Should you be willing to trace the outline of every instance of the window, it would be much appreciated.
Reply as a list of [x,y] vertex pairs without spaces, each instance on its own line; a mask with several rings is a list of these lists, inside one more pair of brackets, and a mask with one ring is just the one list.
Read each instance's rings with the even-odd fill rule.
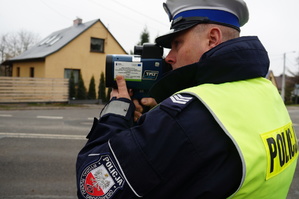
[[64,78],[70,79],[71,75],[71,74],[73,71],[74,79],[75,84],[78,84],[79,80],[80,69],[79,71],[79,69],[65,69],[64,72]]
[[34,77],[34,67],[30,67],[30,77]]
[[20,77],[20,67],[17,67],[17,77]]
[[90,51],[93,52],[99,52],[103,53],[104,51],[104,39],[95,38],[91,38]]
[[43,40],[39,45],[39,46],[46,45],[50,46],[57,42],[58,41],[63,37],[59,35],[53,35],[55,36],[50,36]]

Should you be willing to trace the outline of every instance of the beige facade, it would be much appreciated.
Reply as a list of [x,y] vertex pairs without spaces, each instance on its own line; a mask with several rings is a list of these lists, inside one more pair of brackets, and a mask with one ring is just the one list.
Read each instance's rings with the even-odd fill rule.
[[31,61],[29,62],[19,62],[13,63],[12,72],[12,76],[15,77],[31,77],[31,70],[34,70],[34,77],[45,77],[45,62],[43,61]]
[[[95,79],[96,89],[97,91],[101,72],[105,72],[105,68],[106,54],[126,54],[125,50],[121,46],[109,31],[102,23],[100,20],[95,20],[95,22],[88,28],[75,37],[69,42],[56,51],[51,53],[45,57],[12,61],[12,77],[27,77],[50,78],[65,78],[69,75],[65,74],[71,70],[80,71],[86,87],[88,91],[89,82],[93,75]],[[100,51],[94,51],[91,46],[92,40],[101,42],[102,47]],[[75,19],[74,26],[78,26],[78,24]]]

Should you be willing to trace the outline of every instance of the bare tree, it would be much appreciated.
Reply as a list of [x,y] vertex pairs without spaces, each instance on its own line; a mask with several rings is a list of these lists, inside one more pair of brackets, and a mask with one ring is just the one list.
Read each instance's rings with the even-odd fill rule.
[[1,59],[0,61],[2,62],[8,59],[19,55],[34,45],[40,40],[40,36],[37,34],[23,30],[20,31],[16,33],[8,33],[1,35],[0,36],[0,47]]
[[40,36],[34,33],[22,30],[18,33],[20,39],[22,43],[22,51],[26,51],[27,50],[34,45],[40,41]]
[[[40,40],[40,36],[37,34],[28,31],[22,30],[18,31],[20,32],[14,33],[8,33],[0,35],[0,64],[9,59],[19,55],[34,45]],[[10,73],[9,66],[3,66],[1,65],[0,75],[8,76],[12,75],[6,73]]]

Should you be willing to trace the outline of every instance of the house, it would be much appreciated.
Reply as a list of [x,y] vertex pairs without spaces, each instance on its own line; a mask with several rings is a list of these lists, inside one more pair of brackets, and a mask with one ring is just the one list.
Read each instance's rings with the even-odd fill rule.
[[[298,76],[293,76],[285,75],[285,101],[289,103],[290,102],[294,101],[294,97],[298,98],[298,90],[297,86],[296,86],[299,81]],[[281,93],[282,89],[283,74],[275,77],[277,82],[277,87],[280,93]],[[298,103],[297,99],[296,102],[297,103]]]
[[82,23],[82,19],[75,19],[72,26],[58,31],[54,32],[40,42],[35,46],[18,56],[8,60],[2,64],[12,66],[12,76],[15,77],[50,78],[69,78],[72,70],[75,78],[75,83],[78,83],[79,74],[81,73],[85,86],[88,90],[90,79],[94,76],[97,89],[101,72],[105,72],[105,68],[106,54],[127,54],[123,48],[99,19],[98,19],[84,23]]
[[273,85],[277,88],[277,82],[275,77],[273,73],[273,71],[269,70],[266,76],[267,79],[271,81]]

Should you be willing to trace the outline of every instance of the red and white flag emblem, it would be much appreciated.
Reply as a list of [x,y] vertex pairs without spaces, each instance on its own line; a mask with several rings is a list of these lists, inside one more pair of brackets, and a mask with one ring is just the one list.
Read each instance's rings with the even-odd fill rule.
[[109,155],[105,154],[106,155],[101,155],[97,161],[90,164],[85,167],[81,174],[79,187],[82,195],[86,198],[101,199],[106,198],[104,199],[109,199],[114,195],[117,190],[121,189],[124,185],[125,181],[123,177],[117,168],[112,160]]
[[85,185],[86,192],[90,195],[95,196],[102,196],[106,194],[115,183],[114,182],[112,178],[109,174],[105,167],[102,164],[101,166],[93,170],[89,173],[88,174],[86,178]]

